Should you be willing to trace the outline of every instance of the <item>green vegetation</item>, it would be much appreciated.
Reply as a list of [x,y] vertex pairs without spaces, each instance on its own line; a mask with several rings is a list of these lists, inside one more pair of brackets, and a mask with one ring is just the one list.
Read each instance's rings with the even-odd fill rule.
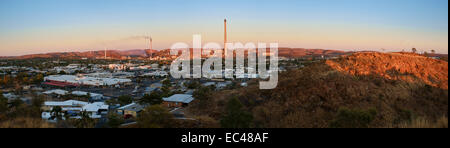
[[243,105],[241,103],[237,98],[232,98],[227,104],[226,109],[226,113],[223,117],[220,122],[222,127],[225,128],[249,128],[253,118],[251,113],[247,112],[243,109]]
[[163,97],[168,97],[172,95],[173,95],[171,91],[171,89],[172,85],[170,80],[168,79],[166,79],[163,81],[162,82],[163,85],[161,89],[163,93],[162,94]]
[[73,124],[76,128],[94,128],[96,123],[96,120],[91,118],[90,118],[88,113],[83,111],[79,114],[81,118],[79,119],[69,119],[72,120]]
[[30,74],[22,72],[18,74],[14,77],[9,74],[7,74],[4,76],[0,76],[0,86],[3,87],[13,87],[25,85],[39,84],[43,81],[44,77],[44,75],[42,74]]
[[122,106],[132,103],[133,99],[132,97],[126,95],[118,97],[117,101],[119,102],[116,102]]
[[6,114],[6,113],[8,110],[8,99],[4,97],[2,92],[0,92],[0,118],[1,120],[1,116],[5,114]]
[[54,106],[50,113],[53,115],[50,117],[53,121],[54,120],[61,121],[63,118],[62,119],[63,115],[62,108],[58,106],[55,107]]
[[124,123],[124,121],[123,117],[115,113],[111,113],[107,115],[109,116],[108,117],[107,128],[116,128],[120,127],[120,125]]
[[167,108],[163,107],[160,105],[153,105],[149,107],[148,107],[142,112],[139,115],[137,119],[138,126],[141,128],[169,128],[174,127],[173,115],[169,112]]

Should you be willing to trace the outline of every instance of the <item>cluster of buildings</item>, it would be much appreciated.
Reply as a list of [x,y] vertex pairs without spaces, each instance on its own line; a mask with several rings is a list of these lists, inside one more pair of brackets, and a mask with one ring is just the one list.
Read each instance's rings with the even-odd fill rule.
[[107,115],[109,109],[109,105],[107,105],[103,102],[96,102],[92,103],[74,100],[69,100],[65,101],[46,101],[40,109],[44,111],[40,114],[42,118],[48,120],[55,120],[55,118],[51,118],[57,115],[58,114],[55,110],[56,107],[62,108],[60,113],[63,119],[68,116],[71,118],[81,118],[80,114],[83,112],[87,113],[90,118],[97,119],[101,118]]
[[[181,109],[187,106],[194,100],[195,100],[192,95],[186,94],[176,94],[166,98],[163,98],[163,102],[162,105],[172,110],[170,111],[174,113],[173,111]],[[135,118],[139,116],[139,113],[145,110],[146,106],[138,103],[130,103],[132,104],[125,105],[116,109],[116,113],[122,116],[126,119]],[[179,114],[185,114],[182,112],[176,112],[179,117]]]
[[80,75],[53,75],[45,77],[44,78],[44,84],[49,85],[64,87],[69,86],[78,86],[82,85],[91,86],[116,86],[125,85],[130,83],[133,81],[130,79],[110,78],[98,77],[91,77]]
[[160,69],[158,64],[145,65],[141,64],[125,63],[127,64],[110,64],[106,67],[110,70],[119,71],[125,71],[127,70],[132,71],[149,70],[165,70],[166,68],[166,66],[161,66],[161,68]]
[[[133,103],[119,107],[114,109],[113,107],[108,105],[103,102],[93,102],[93,103],[81,101],[73,100],[68,100],[66,101],[47,101],[42,105],[41,110],[43,111],[41,115],[42,118],[51,121],[55,120],[53,117],[57,114],[54,108],[58,107],[62,110],[60,113],[64,121],[67,116],[71,118],[81,118],[80,113],[84,112],[88,114],[90,118],[96,119],[103,118],[112,110],[117,114],[122,116],[125,119],[135,118],[139,116],[139,113],[145,110],[146,106],[138,103]],[[192,95],[184,94],[176,94],[170,97],[163,98],[163,103],[162,105],[170,109],[175,110],[188,106],[194,99]],[[60,90],[56,90],[51,93],[59,93],[61,94],[68,93]]]

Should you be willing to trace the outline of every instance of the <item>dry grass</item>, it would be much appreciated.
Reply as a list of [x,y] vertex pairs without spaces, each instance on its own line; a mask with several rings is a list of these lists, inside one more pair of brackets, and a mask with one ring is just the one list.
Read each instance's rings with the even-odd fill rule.
[[55,128],[55,125],[47,122],[41,119],[29,118],[17,118],[10,120],[1,122],[0,124],[0,128]]
[[433,122],[429,120],[422,118],[418,118],[414,120],[410,123],[403,123],[398,126],[398,128],[448,128],[448,119],[447,117],[443,117],[434,122]]

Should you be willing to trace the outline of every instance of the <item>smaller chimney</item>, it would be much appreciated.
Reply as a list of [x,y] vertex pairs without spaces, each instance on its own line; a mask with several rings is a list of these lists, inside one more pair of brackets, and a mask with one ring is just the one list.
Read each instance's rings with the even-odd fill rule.
[[152,46],[152,37],[149,38],[149,44],[150,42],[149,46],[149,49],[153,49]]
[[227,39],[227,21],[228,20],[224,19],[224,47],[223,54],[226,59],[227,53],[227,45],[226,47]]

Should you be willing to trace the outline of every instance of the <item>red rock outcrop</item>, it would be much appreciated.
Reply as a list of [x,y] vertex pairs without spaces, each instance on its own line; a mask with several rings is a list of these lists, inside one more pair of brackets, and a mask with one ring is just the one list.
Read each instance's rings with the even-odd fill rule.
[[412,82],[418,79],[429,85],[444,89],[448,89],[448,62],[434,59],[411,53],[388,53],[368,52],[363,53],[356,53],[352,55],[341,58],[343,59],[325,61],[327,65],[339,71],[354,75],[368,75],[372,74],[379,75],[387,79],[398,80],[403,80]]

